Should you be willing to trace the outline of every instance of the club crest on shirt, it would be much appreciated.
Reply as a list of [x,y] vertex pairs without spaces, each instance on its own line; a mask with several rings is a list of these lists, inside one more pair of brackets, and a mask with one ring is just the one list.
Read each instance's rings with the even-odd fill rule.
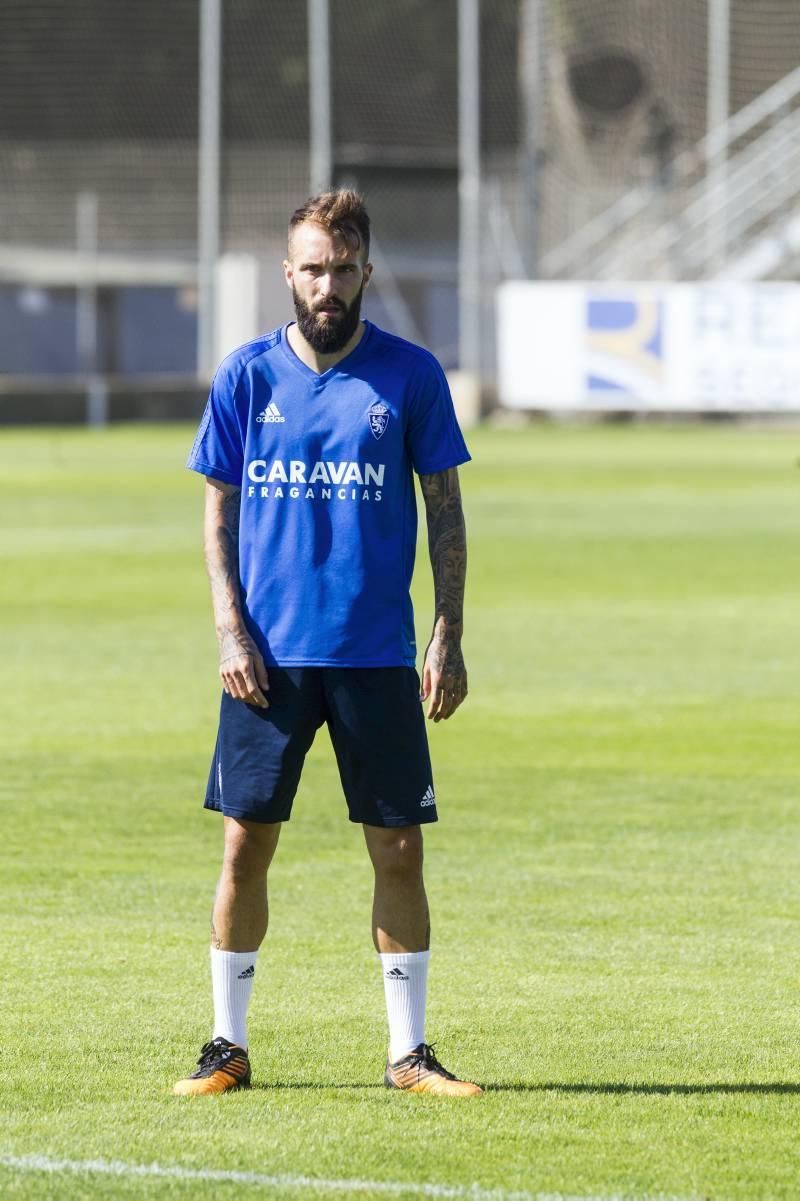
[[377,401],[370,406],[367,412],[367,416],[372,434],[378,440],[382,437],[388,425],[390,412],[387,406],[383,402]]

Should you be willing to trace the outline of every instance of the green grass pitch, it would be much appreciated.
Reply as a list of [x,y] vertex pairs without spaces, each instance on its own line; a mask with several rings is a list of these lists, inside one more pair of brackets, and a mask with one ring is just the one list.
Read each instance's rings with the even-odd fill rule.
[[[800,435],[722,427],[629,427],[478,430],[470,438],[475,461],[462,474],[471,546],[465,647],[472,691],[460,714],[431,732],[442,821],[425,836],[434,928],[428,1032],[445,1064],[487,1085],[483,1100],[458,1103],[386,1093],[381,1085],[386,1039],[381,982],[369,939],[370,874],[360,831],[347,823],[327,737],[321,731],[272,872],[270,934],[251,1009],[253,1091],[194,1102],[171,1097],[170,1084],[191,1066],[209,1029],[207,922],[220,854],[220,821],[199,808],[217,719],[215,647],[200,546],[201,481],[183,470],[190,428],[7,432],[0,435],[0,585],[2,888],[0,1195],[13,1198],[540,1197],[796,1198],[800,1176],[800,902],[798,895],[800,767]],[[430,622],[429,569],[421,546],[414,594],[422,644]]]

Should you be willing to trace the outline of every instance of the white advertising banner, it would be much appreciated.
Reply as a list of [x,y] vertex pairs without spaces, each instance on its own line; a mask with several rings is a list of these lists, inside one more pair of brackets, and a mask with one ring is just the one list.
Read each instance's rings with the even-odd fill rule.
[[623,284],[509,282],[498,288],[498,372],[500,401],[504,406],[529,409],[761,412],[800,411],[800,283]]

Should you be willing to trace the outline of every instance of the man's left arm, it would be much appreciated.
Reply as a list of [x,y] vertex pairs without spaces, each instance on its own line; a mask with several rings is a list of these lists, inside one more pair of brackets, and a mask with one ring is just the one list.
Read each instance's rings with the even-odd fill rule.
[[434,582],[435,608],[433,632],[425,654],[422,676],[422,700],[429,700],[427,716],[437,722],[450,717],[467,695],[467,675],[461,648],[463,625],[463,606],[466,571],[466,533],[457,468],[419,477],[426,510],[429,550]]

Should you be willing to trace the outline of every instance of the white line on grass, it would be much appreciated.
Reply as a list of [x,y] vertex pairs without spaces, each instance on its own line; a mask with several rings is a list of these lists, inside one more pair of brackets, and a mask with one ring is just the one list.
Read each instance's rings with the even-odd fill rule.
[[331,1194],[347,1192],[394,1196],[407,1195],[465,1201],[690,1201],[690,1199],[660,1194],[637,1195],[621,1194],[598,1196],[580,1196],[557,1193],[535,1193],[486,1188],[476,1185],[464,1186],[414,1182],[384,1181],[356,1179],[329,1179],[295,1175],[275,1175],[229,1170],[193,1169],[178,1166],[140,1165],[118,1161],[57,1159],[40,1155],[16,1156],[0,1153],[0,1166],[19,1172],[67,1173],[129,1177],[153,1177],[192,1181],[202,1181]]

